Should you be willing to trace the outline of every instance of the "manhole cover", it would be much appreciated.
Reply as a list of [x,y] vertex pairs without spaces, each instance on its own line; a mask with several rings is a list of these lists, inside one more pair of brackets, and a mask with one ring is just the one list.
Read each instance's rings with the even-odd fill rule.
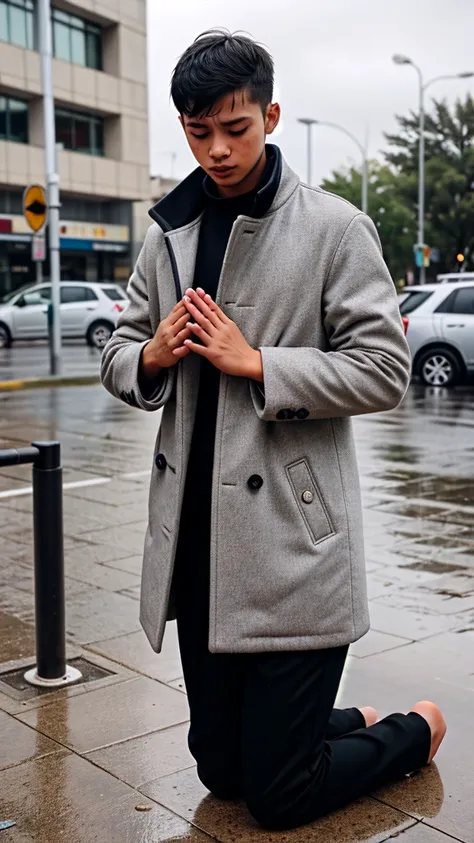
[[[30,685],[25,681],[24,676],[25,672],[30,668],[23,666],[22,668],[0,674],[0,690],[9,695],[22,700],[28,700],[42,695],[46,693],[54,693],[54,689],[48,688],[40,688]],[[78,683],[74,683],[78,685],[97,681],[108,677],[114,675],[113,671],[108,670],[88,661],[84,657],[79,657],[68,661],[68,664],[80,671],[82,675],[82,679]]]

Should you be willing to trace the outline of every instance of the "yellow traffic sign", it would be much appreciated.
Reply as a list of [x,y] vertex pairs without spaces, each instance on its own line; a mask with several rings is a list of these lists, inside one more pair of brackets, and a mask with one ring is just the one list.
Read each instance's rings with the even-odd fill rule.
[[45,189],[40,185],[34,184],[25,189],[23,197],[23,213],[31,229],[35,232],[41,231],[46,221],[47,213],[47,202]]

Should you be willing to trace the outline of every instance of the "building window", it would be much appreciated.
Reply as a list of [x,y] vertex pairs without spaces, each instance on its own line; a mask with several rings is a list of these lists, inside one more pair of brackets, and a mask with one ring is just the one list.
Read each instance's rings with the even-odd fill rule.
[[0,214],[8,215],[10,214],[15,215],[19,215],[23,214],[23,195],[21,191],[0,190]]
[[103,118],[91,116],[77,112],[60,109],[56,109],[56,142],[63,145],[65,149],[92,155],[104,156],[104,122]]
[[72,63],[98,70],[102,70],[102,39],[100,27],[84,19],[58,9],[53,8],[52,13],[53,35],[53,45],[55,57]]
[[34,12],[34,4],[33,0],[0,0],[0,40],[6,41],[16,45],[30,49],[34,49],[34,24],[33,20]]
[[24,143],[28,143],[28,106],[26,102],[10,97],[0,96],[0,139]]

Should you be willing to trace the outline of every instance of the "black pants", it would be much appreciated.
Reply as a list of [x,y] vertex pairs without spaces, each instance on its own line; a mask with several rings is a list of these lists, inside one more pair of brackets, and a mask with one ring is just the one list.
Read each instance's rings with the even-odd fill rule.
[[244,799],[253,817],[263,826],[274,829],[286,829],[302,825],[426,764],[430,748],[430,731],[426,721],[417,714],[393,714],[368,729],[358,709],[337,710],[333,708],[347,654],[348,647],[316,651],[248,654],[211,654],[208,649],[209,573],[207,536],[202,527],[203,521],[194,521],[194,531],[185,516],[178,549],[175,588],[179,642],[191,717],[189,744],[202,783],[217,797],[225,799]]

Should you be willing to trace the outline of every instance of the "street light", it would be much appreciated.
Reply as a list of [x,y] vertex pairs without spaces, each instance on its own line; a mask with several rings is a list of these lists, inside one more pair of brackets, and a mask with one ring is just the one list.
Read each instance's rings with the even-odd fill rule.
[[[425,192],[425,140],[424,125],[425,121],[424,100],[424,95],[428,87],[436,82],[444,80],[473,78],[474,72],[464,72],[434,77],[426,82],[424,82],[422,71],[409,57],[401,54],[397,54],[393,56],[393,62],[398,65],[411,65],[417,72],[419,79],[419,164],[418,187],[418,246],[424,246],[424,214]],[[426,280],[425,266],[420,266],[420,284],[424,284]]]
[[298,122],[306,126],[307,128],[307,182],[311,187],[312,179],[312,126],[319,121],[309,118],[298,118]]
[[[338,130],[350,137],[360,150],[362,157],[362,187],[361,204],[363,213],[367,213],[368,207],[368,171],[367,148],[367,143],[364,145],[350,132],[344,127],[338,124],[330,122],[307,118],[297,121],[308,126],[308,173],[312,172],[310,163],[311,157],[311,125],[318,125],[327,126]],[[310,183],[309,177],[307,182]]]

